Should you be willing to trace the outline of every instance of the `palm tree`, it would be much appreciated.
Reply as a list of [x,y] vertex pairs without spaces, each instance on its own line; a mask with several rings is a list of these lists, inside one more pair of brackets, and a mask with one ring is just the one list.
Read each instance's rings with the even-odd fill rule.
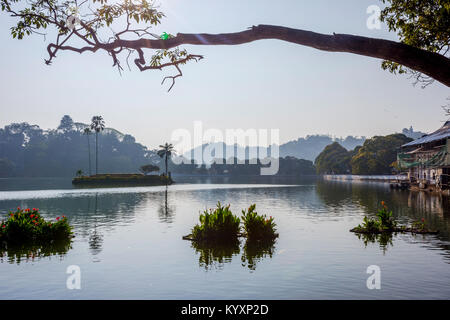
[[105,129],[105,122],[102,116],[94,116],[92,119],[90,128],[95,131],[96,135],[96,176],[98,173],[98,133],[103,130]]
[[159,146],[160,148],[157,152],[158,156],[162,157],[161,158],[165,157],[165,173],[167,177],[168,175],[168,158],[170,158],[172,154],[174,154],[175,153],[174,148],[172,144],[165,143],[165,145],[161,145]]
[[88,127],[84,129],[84,133],[87,137],[88,145],[88,150],[89,168],[89,176],[91,176],[91,156],[90,141],[89,137],[92,132],[90,128]]

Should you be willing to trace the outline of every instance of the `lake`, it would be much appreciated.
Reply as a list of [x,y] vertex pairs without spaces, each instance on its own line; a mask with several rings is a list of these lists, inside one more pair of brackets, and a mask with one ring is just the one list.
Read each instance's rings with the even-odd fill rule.
[[[23,208],[39,208],[45,219],[65,215],[74,227],[75,237],[70,247],[40,249],[36,248],[6,249],[0,253],[0,299],[450,299],[450,199],[441,196],[398,190],[390,190],[388,184],[369,182],[325,181],[318,178],[291,179],[285,178],[199,178],[179,177],[176,184],[166,187],[107,188],[99,189],[73,189],[69,179],[0,179],[0,211],[2,215],[19,206]],[[243,239],[239,246],[224,248],[200,248],[182,239],[198,221],[199,212],[214,207],[219,202],[230,205],[236,215],[255,202],[257,212],[274,217],[280,235],[273,247],[257,248],[247,245]],[[391,237],[361,238],[348,231],[360,223],[365,215],[374,216],[383,199],[401,224],[425,218],[430,227],[440,229],[439,235],[396,234]],[[67,268],[72,265],[79,266],[81,273],[81,290],[70,290],[66,288]],[[369,290],[366,284],[368,278],[367,267],[377,265],[381,272],[381,289]]]

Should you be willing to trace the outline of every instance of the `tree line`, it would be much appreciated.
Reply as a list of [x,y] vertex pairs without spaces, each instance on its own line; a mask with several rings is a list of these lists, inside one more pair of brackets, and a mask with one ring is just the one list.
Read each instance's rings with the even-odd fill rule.
[[319,155],[315,161],[316,171],[320,174],[348,174],[367,175],[390,174],[396,171],[397,151],[402,145],[414,140],[402,134],[392,134],[387,136],[376,136],[365,141],[363,145],[349,151],[336,142],[327,146]]

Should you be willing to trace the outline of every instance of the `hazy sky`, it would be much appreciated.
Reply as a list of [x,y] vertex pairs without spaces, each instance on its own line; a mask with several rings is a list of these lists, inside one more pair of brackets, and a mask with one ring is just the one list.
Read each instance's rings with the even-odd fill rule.
[[[9,29],[14,20],[0,12],[0,39],[2,46],[0,86],[1,90],[0,127],[13,122],[28,122],[45,128],[55,128],[63,115],[68,114],[77,122],[88,122],[93,115],[102,115],[108,126],[133,135],[138,141],[152,148],[170,139],[173,130],[181,128],[192,130],[194,121],[202,120],[204,128],[231,129],[266,129],[279,128],[281,143],[310,134],[318,134],[370,136],[393,133],[411,125],[417,130],[428,132],[437,129],[445,118],[441,107],[450,95],[449,88],[437,82],[425,89],[412,85],[412,80],[404,76],[396,76],[380,69],[381,60],[343,53],[328,53],[305,47],[274,40],[266,40],[238,46],[188,46],[189,52],[204,55],[205,59],[197,63],[193,62],[183,68],[184,77],[179,79],[171,92],[167,93],[168,86],[159,85],[165,75],[172,74],[173,70],[139,72],[136,67],[120,76],[106,53],[82,54],[61,51],[50,67],[45,65],[46,43],[39,35],[19,41],[11,38]],[[208,0],[161,0],[161,5],[167,16],[162,25],[152,31],[156,33],[198,32],[213,33],[241,31],[256,24],[274,24],[326,33],[347,33],[396,40],[396,35],[388,32],[384,23],[381,30],[369,30],[366,25],[368,5],[382,5],[378,0],[317,1],[285,0],[281,1],[247,0],[212,1]]]

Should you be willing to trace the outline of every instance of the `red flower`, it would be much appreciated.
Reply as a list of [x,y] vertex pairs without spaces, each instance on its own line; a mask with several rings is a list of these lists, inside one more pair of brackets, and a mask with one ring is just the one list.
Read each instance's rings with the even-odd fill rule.
[[56,220],[59,221],[60,217],[57,217]]
[[17,207],[17,210],[20,210],[20,207]]
[[2,228],[6,228],[5,224],[4,226],[3,224]]
[[32,214],[31,213],[30,218],[33,218],[34,216],[34,214]]
[[420,219],[422,220],[422,222],[426,221],[423,219],[425,218]]

